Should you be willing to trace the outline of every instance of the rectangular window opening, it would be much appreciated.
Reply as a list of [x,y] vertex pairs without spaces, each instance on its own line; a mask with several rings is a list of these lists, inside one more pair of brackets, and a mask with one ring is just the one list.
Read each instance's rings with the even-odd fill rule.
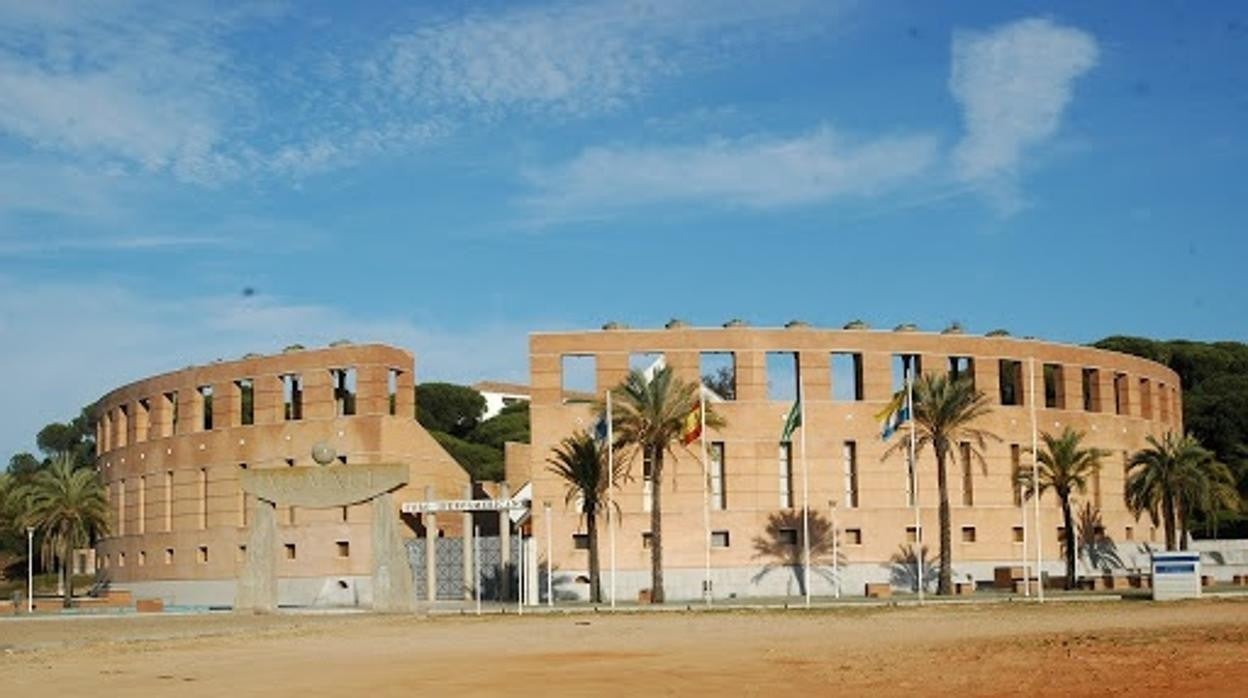
[[782,545],[798,545],[798,530],[795,528],[780,528],[777,532],[777,542]]
[[355,368],[330,369],[333,391],[333,396],[335,407],[335,414],[339,417],[356,415],[357,389],[357,372]]
[[174,548],[166,548],[164,552],[164,564],[168,565],[172,565],[174,561]]
[[832,397],[834,401],[843,402],[852,402],[864,400],[863,383],[863,361],[861,353],[841,352],[833,352],[831,356],[832,386]]
[[561,380],[562,398],[564,403],[593,402],[597,393],[597,356],[590,354],[570,354],[561,356]]
[[1012,530],[1013,538],[1013,542],[1021,544],[1024,540],[1025,536],[1024,528],[1020,526],[1015,526]]
[[173,492],[174,472],[171,470],[165,472],[164,485],[164,531],[168,532],[172,530]]
[[844,505],[848,508],[857,508],[859,504],[859,482],[856,441],[844,441],[843,446]]
[[1089,412],[1099,412],[1101,409],[1099,375],[1098,369],[1092,368],[1083,368],[1081,372],[1081,378],[1083,401],[1083,410]]
[[731,352],[701,352],[700,357],[700,373],[703,386],[715,396],[725,401],[731,401],[736,399],[736,355]]
[[303,382],[300,374],[286,374],[281,376],[283,393],[284,417],[285,421],[297,421],[303,419]]
[[1149,379],[1145,378],[1140,378],[1139,383],[1141,418],[1151,419],[1153,415],[1152,408],[1151,385]]
[[209,431],[213,429],[213,402],[214,390],[211,385],[200,386],[197,390],[201,400],[202,408],[202,430]]
[[255,399],[254,380],[248,378],[234,381],[239,394],[239,423],[243,426],[249,426],[254,424],[255,420]]
[[296,559],[297,555],[296,545],[293,543],[284,544],[284,548],[285,560],[292,561]]
[[969,380],[973,389],[975,384],[974,358],[966,356],[949,356],[949,375],[952,380],[957,380],[965,378]]
[[862,530],[858,528],[849,528],[845,530],[846,544],[857,546],[862,545],[863,539]]
[[905,538],[907,543],[919,543],[921,538],[921,529],[917,529],[913,526],[906,526]]
[[642,548],[648,550],[652,548],[653,542],[653,537],[652,533],[648,532],[642,532]]
[[711,546],[714,548],[728,548],[730,545],[730,536],[729,531],[723,530],[711,531]]
[[900,353],[892,355],[891,367],[892,389],[894,393],[904,389],[907,375],[911,376],[911,381],[916,381],[922,372],[922,359],[920,355],[911,353]]
[[973,526],[963,526],[961,529],[961,541],[964,543],[972,543],[976,542],[976,528]]
[[197,559],[200,564],[207,564],[209,559],[208,547],[206,545],[198,546],[197,555]]
[[1060,364],[1045,363],[1043,367],[1043,372],[1045,403],[1045,407],[1051,409],[1066,409],[1064,373],[1063,368]]
[[1010,444],[1011,478],[1011,485],[1013,497],[1013,505],[1017,507],[1022,505],[1022,484],[1020,480],[1021,474],[1021,446],[1018,444]]
[[783,509],[793,508],[792,467],[792,444],[788,442],[779,443],[778,454],[779,500],[779,506]]
[[1004,406],[1018,406],[1024,404],[1024,396],[1022,366],[1022,361],[1007,359],[999,359],[1000,404]]
[[344,540],[340,540],[335,543],[338,558],[346,558],[350,557],[350,545],[349,541]]
[[146,552],[141,550],[138,554],[137,563],[138,561],[138,566],[142,567],[146,565]]
[[1128,384],[1128,376],[1124,373],[1115,373],[1113,377],[1113,383],[1115,414],[1120,415],[1128,414],[1129,409]]
[[1124,533],[1124,539],[1127,541],[1135,541],[1134,532],[1134,528],[1131,526],[1126,526]]
[[177,430],[179,420],[178,399],[178,393],[175,391],[163,393],[162,399],[164,400],[164,412],[168,415],[167,426],[162,426],[161,436],[167,437],[173,435]]
[[788,351],[766,352],[765,361],[767,392],[767,400],[793,403],[798,395],[799,368],[797,352]]
[[141,442],[146,441],[150,438],[151,422],[151,405],[150,400],[146,398],[142,398],[137,401],[137,407],[135,437],[135,442]]
[[397,402],[399,377],[402,372],[396,369],[389,369],[387,373],[387,396],[388,414],[392,416],[397,415]]
[[725,471],[725,444],[721,441],[709,443],[708,454],[710,469],[711,507],[715,510],[723,510],[727,509]]
[[962,502],[964,506],[974,506],[973,456],[972,445],[968,442],[960,442],[959,447],[963,478],[962,487]]

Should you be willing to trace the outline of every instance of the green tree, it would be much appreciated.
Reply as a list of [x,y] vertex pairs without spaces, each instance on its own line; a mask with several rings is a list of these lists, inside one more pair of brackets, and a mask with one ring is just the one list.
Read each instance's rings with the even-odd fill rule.
[[528,402],[520,402],[503,408],[499,413],[477,425],[465,438],[468,441],[497,449],[501,452],[507,442],[529,443],[530,437],[530,415]]
[[566,489],[565,500],[568,505],[578,501],[581,514],[585,518],[588,543],[590,589],[590,602],[601,602],[600,567],[598,541],[598,517],[600,512],[605,512],[608,517],[612,514],[606,507],[607,489],[624,478],[624,467],[622,463],[615,463],[615,473],[609,473],[607,453],[592,436],[583,431],[578,431],[563,440],[552,450],[553,456],[547,459],[548,470],[562,480]]
[[479,392],[469,387],[445,383],[424,383],[416,387],[417,420],[428,430],[442,432],[462,439],[477,426],[485,409],[485,400]]
[[[616,443],[624,447],[626,460],[639,454],[648,464],[652,490],[650,532],[651,540],[651,598],[656,604],[664,601],[663,575],[662,500],[664,464],[666,454],[675,455],[675,447],[679,443],[685,419],[699,404],[699,383],[685,381],[677,377],[669,366],[654,372],[649,381],[641,371],[632,370],[620,385],[612,389],[612,422]],[[708,428],[720,428],[725,422],[707,403],[705,418]],[[599,413],[605,412],[605,405],[598,404]]]
[[[936,458],[939,500],[940,555],[938,593],[944,595],[952,594],[952,559],[951,518],[948,491],[947,463],[959,443],[969,443],[971,457],[982,465],[986,464],[983,454],[987,439],[1000,440],[995,434],[973,425],[990,411],[988,399],[982,391],[976,390],[969,377],[951,378],[943,374],[922,374],[913,385],[914,401],[914,423],[916,431],[916,456],[930,446]],[[908,438],[899,438],[884,454],[885,459],[909,448]]]
[[14,480],[23,481],[33,476],[37,471],[43,467],[44,463],[35,456],[27,452],[20,452],[11,457],[7,469],[7,473],[13,476]]
[[[1040,436],[1044,444],[1038,454],[1039,496],[1050,490],[1056,493],[1062,512],[1064,525],[1063,548],[1065,552],[1066,572],[1066,589],[1076,588],[1076,529],[1071,502],[1072,495],[1085,493],[1089,479],[1095,476],[1101,466],[1100,460],[1107,455],[1107,451],[1082,446],[1085,433],[1066,427],[1059,436],[1044,431]],[[1024,469],[1018,474],[1024,495],[1029,498],[1037,495],[1030,470]]]
[[1152,435],[1147,438],[1148,447],[1134,454],[1129,463],[1126,491],[1127,504],[1138,515],[1147,512],[1155,526],[1160,519],[1164,529],[1167,550],[1185,549],[1190,516],[1197,513],[1211,515],[1222,509],[1235,509],[1239,506],[1238,497],[1234,492],[1233,476],[1227,466],[1217,461],[1212,451],[1205,448],[1191,435],[1178,436],[1168,431],[1160,441]]
[[88,409],[84,408],[76,418],[64,423],[55,422],[46,425],[36,434],[36,444],[40,451],[50,458],[63,454],[71,457],[76,467],[86,467],[94,464],[94,424],[89,415]]
[[469,475],[473,481],[501,481],[505,476],[502,451],[485,445],[470,442],[442,432],[430,430],[430,434],[443,448]]
[[41,550],[45,560],[57,560],[64,580],[64,605],[68,608],[72,603],[72,554],[75,549],[88,546],[94,538],[106,532],[108,527],[107,514],[108,510],[104,488],[95,470],[76,467],[71,455],[62,454],[55,457],[47,468],[41,471],[16,494],[21,500],[23,524],[34,526],[41,539]]

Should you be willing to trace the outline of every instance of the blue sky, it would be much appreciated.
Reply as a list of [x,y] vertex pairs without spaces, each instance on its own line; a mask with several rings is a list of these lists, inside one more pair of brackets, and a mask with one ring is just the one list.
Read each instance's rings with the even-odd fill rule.
[[226,12],[203,3],[0,1],[0,355],[8,375],[0,413],[0,454],[30,447],[34,430],[132,378],[214,359],[342,338],[395,342],[416,352],[421,379],[525,378],[527,331],[598,326],[609,320],[654,327],[674,316],[711,326],[736,316],[762,326],[798,318],[835,327],[857,317],[883,328],[905,321],[936,329],[956,319],[975,332],[1004,326],[1019,334],[1083,343],[1111,333],[1248,340],[1242,269],[1248,76],[1248,21],[1233,5],[1214,3],[869,3],[793,0],[623,2],[239,3]]

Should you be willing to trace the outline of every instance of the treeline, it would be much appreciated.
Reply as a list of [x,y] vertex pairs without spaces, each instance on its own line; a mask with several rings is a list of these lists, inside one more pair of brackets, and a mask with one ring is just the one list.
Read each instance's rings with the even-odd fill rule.
[[[1095,347],[1139,356],[1167,365],[1179,375],[1182,389],[1184,427],[1235,473],[1240,498],[1248,503],[1248,344],[1237,342],[1200,342],[1184,340],[1159,341],[1136,337],[1112,336],[1096,342]],[[1248,514],[1241,505],[1241,513],[1224,515],[1200,523],[1193,533],[1200,537],[1248,538]]]
[[530,416],[528,402],[521,402],[505,407],[498,415],[482,420],[486,406],[484,397],[473,388],[447,383],[423,383],[416,388],[417,419],[458,463],[467,471],[474,481],[498,481],[504,478],[504,444],[509,441],[527,443],[530,438]]

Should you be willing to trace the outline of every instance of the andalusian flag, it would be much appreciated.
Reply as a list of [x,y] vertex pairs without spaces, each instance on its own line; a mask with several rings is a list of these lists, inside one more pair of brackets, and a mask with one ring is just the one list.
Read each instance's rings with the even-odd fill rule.
[[886,440],[903,424],[910,418],[910,408],[907,402],[907,391],[903,389],[896,392],[886,406],[875,417],[881,424],[881,439]]
[[683,445],[687,446],[700,438],[702,434],[702,401],[697,404],[683,419],[681,430],[681,440]]
[[780,441],[783,443],[791,442],[792,433],[799,427],[802,426],[802,418],[801,401],[800,397],[793,405],[786,419]]

